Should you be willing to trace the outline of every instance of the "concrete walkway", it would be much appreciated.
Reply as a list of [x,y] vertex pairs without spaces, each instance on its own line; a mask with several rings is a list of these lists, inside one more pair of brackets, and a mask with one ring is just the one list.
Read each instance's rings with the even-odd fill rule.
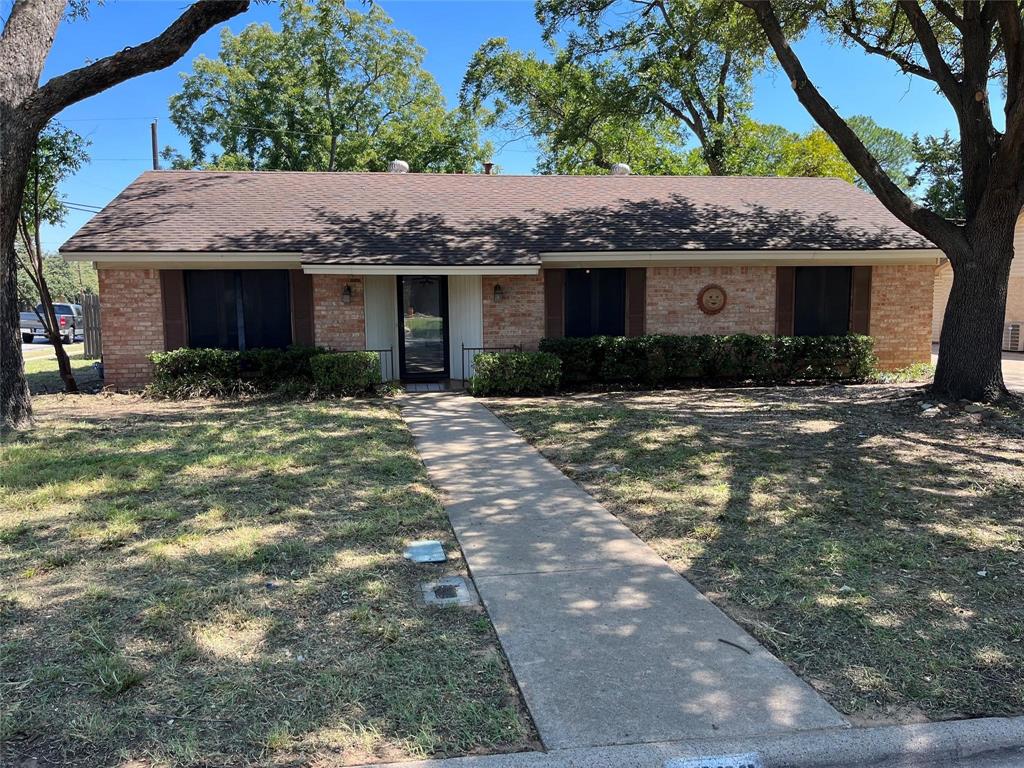
[[559,749],[785,733],[797,730],[843,727],[847,722],[809,687],[684,580],[621,523],[471,397],[447,393],[406,395],[402,409],[433,483],[444,493],[446,508],[476,584],[546,748]]

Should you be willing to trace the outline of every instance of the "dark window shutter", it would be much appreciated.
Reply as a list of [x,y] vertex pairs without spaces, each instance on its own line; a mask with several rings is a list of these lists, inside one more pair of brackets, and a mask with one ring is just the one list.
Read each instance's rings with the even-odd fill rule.
[[564,311],[565,269],[543,269],[544,281],[545,309],[545,337],[556,338],[564,336]]
[[793,334],[794,328],[795,271],[795,267],[778,266],[776,270],[776,336],[788,336]]
[[872,266],[857,266],[852,269],[850,317],[850,332],[857,334],[867,335],[870,331],[870,314],[872,271]]
[[626,281],[627,285],[626,296],[627,315],[626,320],[626,336],[641,336],[645,333],[646,268],[627,268],[626,273]]
[[301,270],[290,270],[292,321],[292,337],[294,345],[303,346],[314,346],[314,323],[312,277]]
[[172,350],[187,346],[187,320],[186,315],[183,270],[161,270],[160,274],[162,301],[165,350]]

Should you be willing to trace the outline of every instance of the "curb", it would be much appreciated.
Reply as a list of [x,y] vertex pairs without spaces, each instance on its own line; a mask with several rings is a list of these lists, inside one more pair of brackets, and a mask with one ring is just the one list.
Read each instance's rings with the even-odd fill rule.
[[[394,768],[662,768],[668,759],[703,759],[754,752],[759,755],[764,768],[967,768],[984,764],[985,768],[1011,768],[1024,765],[1024,717],[981,719],[871,728],[836,728],[771,735],[566,749],[547,752],[527,752],[393,763]],[[716,768],[715,760],[708,760],[707,768]]]

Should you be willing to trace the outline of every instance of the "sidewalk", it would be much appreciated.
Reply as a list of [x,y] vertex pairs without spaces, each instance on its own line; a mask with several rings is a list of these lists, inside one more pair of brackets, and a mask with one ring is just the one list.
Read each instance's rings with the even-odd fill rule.
[[684,580],[605,509],[471,397],[445,393],[407,395],[402,410],[433,482],[444,494],[446,507],[478,590],[491,617],[545,747],[549,750],[705,739],[734,738],[847,726],[845,720],[809,687]]

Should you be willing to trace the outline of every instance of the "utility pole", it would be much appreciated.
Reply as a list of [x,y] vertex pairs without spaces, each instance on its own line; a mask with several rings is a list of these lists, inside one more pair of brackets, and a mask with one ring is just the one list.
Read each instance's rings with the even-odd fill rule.
[[157,121],[155,119],[151,124],[152,162],[153,170],[160,170],[158,152]]

